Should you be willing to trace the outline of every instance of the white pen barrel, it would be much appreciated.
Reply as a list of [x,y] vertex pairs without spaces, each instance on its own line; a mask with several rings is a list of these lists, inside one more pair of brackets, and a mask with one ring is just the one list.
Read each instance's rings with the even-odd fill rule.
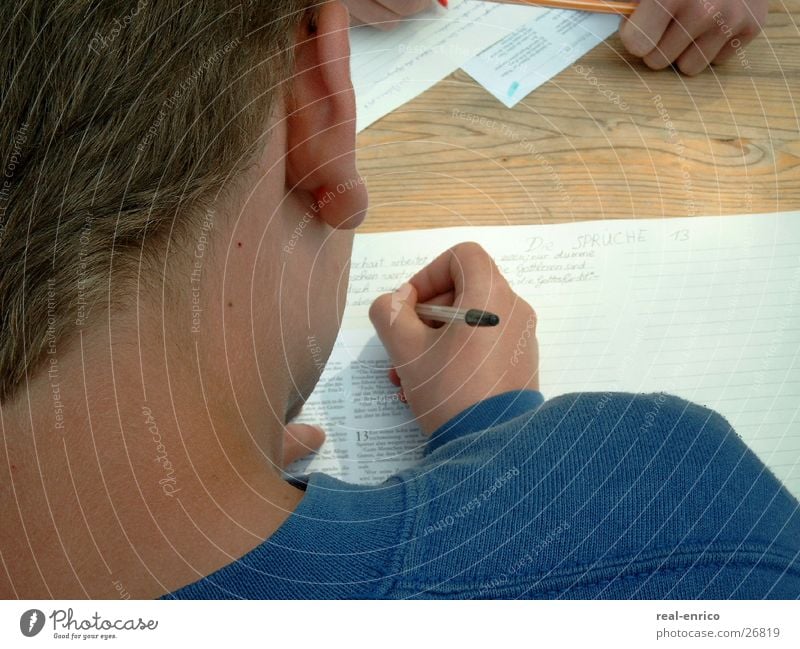
[[467,309],[462,309],[443,306],[422,304],[417,306],[415,310],[420,317],[442,322],[464,321],[466,317]]

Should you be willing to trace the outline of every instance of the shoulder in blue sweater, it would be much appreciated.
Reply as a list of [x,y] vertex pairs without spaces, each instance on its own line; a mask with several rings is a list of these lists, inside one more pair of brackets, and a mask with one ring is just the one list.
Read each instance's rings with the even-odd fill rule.
[[240,560],[166,597],[185,598],[645,598],[653,599],[800,598],[800,506],[755,456],[724,419],[712,411],[668,395],[572,394],[544,402],[539,392],[511,392],[482,402],[455,417],[432,436],[424,462],[375,487],[355,486],[322,474],[311,475],[301,504],[279,531]]

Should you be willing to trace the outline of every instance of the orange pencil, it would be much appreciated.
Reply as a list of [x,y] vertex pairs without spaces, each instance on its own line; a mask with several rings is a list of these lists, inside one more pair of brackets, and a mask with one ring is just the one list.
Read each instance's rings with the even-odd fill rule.
[[[638,6],[637,2],[609,0],[489,0],[489,1],[507,4],[523,4],[556,8],[569,9],[600,13],[613,13],[623,15],[630,15],[635,11]],[[447,7],[447,0],[438,0],[442,6]]]

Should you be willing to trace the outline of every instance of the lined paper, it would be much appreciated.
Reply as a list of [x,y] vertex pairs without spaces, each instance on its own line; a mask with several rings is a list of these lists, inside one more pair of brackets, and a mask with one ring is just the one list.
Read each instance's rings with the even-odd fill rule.
[[542,392],[549,398],[569,392],[593,391],[668,392],[715,409],[729,420],[737,432],[792,493],[800,496],[800,212],[743,216],[581,222],[561,225],[455,228],[356,236],[347,306],[342,329],[330,361],[300,420],[323,425],[329,437],[318,455],[291,468],[293,472],[325,471],[354,482],[374,483],[418,461],[424,441],[405,404],[400,403],[385,373],[391,363],[369,324],[367,310],[374,297],[395,288],[446,248],[462,241],[478,241],[493,255],[517,292],[538,310]]

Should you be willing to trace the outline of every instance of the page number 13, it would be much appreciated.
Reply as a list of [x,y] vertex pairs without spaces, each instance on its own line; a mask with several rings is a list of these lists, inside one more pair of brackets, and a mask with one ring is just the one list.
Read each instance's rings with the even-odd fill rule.
[[689,241],[690,237],[690,233],[689,229],[681,229],[672,233],[670,236],[674,241]]

